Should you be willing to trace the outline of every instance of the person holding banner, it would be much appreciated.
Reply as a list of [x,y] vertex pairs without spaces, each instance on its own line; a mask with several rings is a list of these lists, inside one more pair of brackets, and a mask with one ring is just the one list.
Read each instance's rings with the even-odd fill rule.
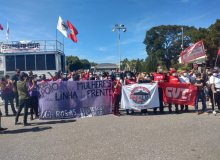
[[[15,125],[17,124],[18,120],[18,119],[23,108],[24,108],[24,112],[23,125],[26,126],[28,125],[27,120],[28,113],[28,109],[30,106],[30,95],[28,90],[29,86],[28,87],[28,82],[26,82],[28,75],[26,73],[22,72],[20,75],[19,80],[17,83],[17,87],[19,98],[19,108],[16,115],[15,121]],[[33,84],[31,88],[34,88],[35,83],[33,81]]]
[[[142,73],[143,74],[139,74],[137,79],[137,83],[151,83],[151,81],[148,77],[146,73],[146,75]],[[144,115],[148,115],[148,113],[147,109],[141,109],[141,114]]]
[[202,110],[203,114],[205,114],[209,115],[209,113],[207,111],[206,100],[204,91],[206,86],[204,85],[206,85],[204,80],[201,79],[201,73],[197,73],[196,75],[196,79],[193,81],[192,82],[193,85],[197,86],[197,95],[195,103],[195,109],[196,113],[194,114],[199,115],[198,106],[199,99],[201,99],[202,103]]
[[[177,74],[175,69],[171,69],[170,72],[170,76],[167,77],[167,82],[170,83],[180,83],[180,80]],[[180,114],[182,112],[179,112],[178,105],[179,104],[175,104],[176,111],[175,109],[176,114]],[[172,104],[169,104],[168,109],[169,107],[169,114],[172,114]]]
[[[161,66],[158,66],[157,68],[157,72],[153,74],[152,81],[153,82],[158,83],[159,98],[160,106],[160,113],[162,114],[166,114],[164,111],[163,100],[163,96],[162,83],[166,81],[166,78],[164,72],[163,74],[163,70]],[[157,114],[157,108],[154,108],[154,114]]]
[[[181,77],[178,79],[180,79],[180,83],[190,84],[190,81],[189,76],[186,70],[183,70],[181,73]],[[185,113],[186,112],[188,112],[188,105],[185,105]],[[181,112],[183,112],[184,106],[184,105],[181,105]]]
[[211,88],[214,94],[213,100],[214,98],[215,103],[213,102],[212,105],[212,109],[214,115],[215,109],[215,104],[216,102],[218,106],[218,112],[220,112],[220,75],[218,74],[218,70],[213,70],[213,74],[210,78],[210,82]]
[[114,103],[113,114],[117,117],[121,116],[120,115],[119,110],[119,103],[121,99],[121,92],[122,84],[120,82],[120,75],[116,75],[115,80],[113,82],[113,89],[114,99]]
[[[124,85],[126,85],[135,84],[136,82],[137,81],[133,78],[134,76],[131,77],[131,73],[127,73],[127,77],[124,78]],[[129,114],[129,109],[126,109],[126,112],[128,116]],[[131,113],[133,116],[134,112],[134,109],[131,109]]]

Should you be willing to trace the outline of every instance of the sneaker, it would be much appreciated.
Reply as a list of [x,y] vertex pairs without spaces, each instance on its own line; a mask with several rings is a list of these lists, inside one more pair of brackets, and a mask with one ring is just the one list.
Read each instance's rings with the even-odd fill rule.
[[213,114],[216,115],[218,113],[214,110],[213,109]]
[[144,114],[147,115],[148,115],[148,111],[147,113]]
[[166,112],[162,111],[159,112],[162,114],[166,114]]
[[176,114],[180,114],[180,112],[179,111],[175,111]]
[[140,114],[143,115],[145,115],[145,113]]
[[209,106],[212,106],[212,103],[209,103]]
[[8,129],[6,128],[0,128],[0,131],[4,131]]
[[189,112],[189,110],[187,109],[185,109],[185,112]]
[[23,123],[23,126],[29,126],[31,124],[27,123]]
[[202,113],[208,115],[209,115],[209,113],[205,111],[205,112]]
[[15,120],[14,124],[17,125],[17,122],[19,121]]
[[34,120],[32,115],[30,118],[30,120]]
[[199,112],[197,111],[194,113],[197,115],[199,115]]
[[172,111],[169,111],[169,114],[172,114]]

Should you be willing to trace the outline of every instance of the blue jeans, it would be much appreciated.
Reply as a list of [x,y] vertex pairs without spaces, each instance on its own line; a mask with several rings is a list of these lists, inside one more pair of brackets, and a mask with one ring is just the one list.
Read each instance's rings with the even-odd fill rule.
[[4,94],[3,97],[5,101],[5,114],[8,114],[8,102],[10,102],[12,112],[13,112],[15,115],[16,111],[14,107],[13,97],[13,93],[12,92],[8,94]]
[[206,112],[207,110],[206,102],[205,93],[203,92],[197,92],[197,95],[195,105],[195,111],[198,111],[198,104],[200,98],[202,102],[202,111]]
[[[172,109],[172,105],[170,103],[168,107],[170,112],[171,111],[172,111],[171,107]],[[175,104],[175,110],[178,111],[179,111],[178,108],[178,104]]]

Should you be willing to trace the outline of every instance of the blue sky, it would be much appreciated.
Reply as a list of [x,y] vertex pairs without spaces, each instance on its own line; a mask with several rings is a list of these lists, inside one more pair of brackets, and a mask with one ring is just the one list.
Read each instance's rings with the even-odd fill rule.
[[[121,32],[121,59],[128,58],[129,60],[138,58],[142,59],[146,58],[145,46],[143,43],[146,31],[155,26],[172,24],[170,25],[182,25],[195,26],[196,28],[203,27],[207,28],[211,24],[215,23],[216,19],[220,19],[220,15],[219,0],[135,0],[53,0],[39,0],[35,1],[29,0],[0,0],[0,23],[4,29],[2,32],[0,29],[0,41],[6,41],[6,33],[7,21],[9,24],[10,32],[10,36],[9,40],[13,41],[28,40],[56,40],[56,28],[59,14],[65,22],[67,19],[75,26],[79,33],[77,36],[78,40],[77,44],[73,43],[69,38],[65,38],[65,54],[70,55],[77,56],[81,59],[87,59],[98,63],[107,62],[118,62],[118,32],[111,32],[111,31],[115,24],[124,24],[127,29],[126,33]],[[58,40],[62,42],[63,38],[62,34],[58,30]]]

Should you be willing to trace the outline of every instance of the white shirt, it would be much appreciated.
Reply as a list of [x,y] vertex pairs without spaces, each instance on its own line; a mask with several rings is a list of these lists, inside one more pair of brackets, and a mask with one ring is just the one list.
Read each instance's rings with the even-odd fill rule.
[[217,88],[217,91],[220,91],[220,75],[216,76],[218,77],[211,76],[209,82],[211,83],[209,84],[214,84],[214,87]]
[[189,77],[187,75],[186,77],[182,76],[180,77],[179,78],[181,83],[190,83]]
[[67,81],[73,81],[73,79],[71,78]]

